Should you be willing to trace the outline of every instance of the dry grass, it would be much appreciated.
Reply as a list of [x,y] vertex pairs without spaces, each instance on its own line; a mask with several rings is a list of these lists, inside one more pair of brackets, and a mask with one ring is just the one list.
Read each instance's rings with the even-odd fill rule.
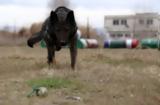
[[[70,68],[70,58],[68,49],[64,49],[56,54],[57,65],[52,67],[54,69],[48,70],[48,66],[46,62],[47,54],[46,49],[39,48],[37,47],[33,49],[26,47],[0,47],[0,94],[0,105],[159,105],[160,101],[160,52],[156,50],[149,50],[151,49],[143,50],[137,49],[133,50],[125,49],[83,49],[79,50],[77,64],[75,73]],[[47,77],[47,78],[54,77],[65,78],[76,81],[79,85],[75,88],[69,88],[50,89],[47,97],[43,98],[36,97],[36,96],[27,99],[26,95],[31,91],[31,87],[27,83],[27,81]],[[79,96],[84,100],[78,101],[66,99],[66,96]]]
[[16,45],[20,46],[24,45],[22,46],[26,45],[26,43],[27,37],[21,37],[10,35],[1,35],[1,32],[0,34],[0,46],[16,46]]

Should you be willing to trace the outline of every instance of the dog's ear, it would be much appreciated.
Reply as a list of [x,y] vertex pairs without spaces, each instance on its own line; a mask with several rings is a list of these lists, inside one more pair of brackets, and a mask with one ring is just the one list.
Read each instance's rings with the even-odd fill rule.
[[51,23],[54,23],[58,21],[58,19],[57,14],[53,11],[51,11],[50,15],[50,19]]
[[73,25],[75,25],[75,21],[74,12],[72,11],[70,11],[67,15],[66,21]]

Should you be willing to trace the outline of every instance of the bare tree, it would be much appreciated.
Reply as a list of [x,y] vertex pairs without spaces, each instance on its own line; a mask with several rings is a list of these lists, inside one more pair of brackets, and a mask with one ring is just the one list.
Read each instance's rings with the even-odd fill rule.
[[54,10],[55,9],[60,6],[70,7],[70,0],[50,0],[48,6],[49,4],[49,8]]

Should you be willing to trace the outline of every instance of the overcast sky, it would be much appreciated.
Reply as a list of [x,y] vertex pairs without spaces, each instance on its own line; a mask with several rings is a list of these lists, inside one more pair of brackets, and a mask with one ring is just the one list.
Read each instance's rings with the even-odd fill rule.
[[[71,2],[71,8],[74,9],[76,17],[77,22],[80,24],[85,25],[86,23],[87,17],[89,17],[90,23],[93,27],[103,27],[104,15],[120,15],[133,14],[136,12],[156,12],[160,13],[160,0],[70,0]],[[33,22],[37,22],[44,21],[44,20],[50,12],[48,6],[48,1],[50,0],[0,0],[0,27],[8,25],[15,26],[13,25],[20,26],[30,26]]]

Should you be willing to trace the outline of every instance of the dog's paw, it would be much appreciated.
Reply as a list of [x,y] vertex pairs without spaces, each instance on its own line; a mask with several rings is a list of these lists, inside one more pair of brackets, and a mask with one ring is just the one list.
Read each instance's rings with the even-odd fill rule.
[[28,39],[27,44],[28,46],[32,48],[33,48],[33,45],[31,41],[29,40]]
[[58,51],[62,48],[60,46],[56,46],[56,51]]

